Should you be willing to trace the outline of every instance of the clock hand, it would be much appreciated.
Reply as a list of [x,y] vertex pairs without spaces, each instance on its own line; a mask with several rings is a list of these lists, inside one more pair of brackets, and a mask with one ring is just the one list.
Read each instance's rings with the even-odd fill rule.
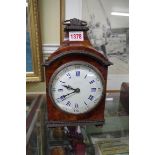
[[66,99],[66,95],[67,96],[74,93],[79,93],[80,91],[80,89],[78,88],[76,89],[72,92],[65,95],[60,96],[59,100],[60,99],[62,99],[62,101]]
[[62,96],[64,97],[64,98],[69,95],[75,93],[75,91],[72,92]]
[[73,91],[77,90],[73,88],[69,85],[68,86],[66,85],[61,85],[64,87],[68,89],[69,90],[75,90]]

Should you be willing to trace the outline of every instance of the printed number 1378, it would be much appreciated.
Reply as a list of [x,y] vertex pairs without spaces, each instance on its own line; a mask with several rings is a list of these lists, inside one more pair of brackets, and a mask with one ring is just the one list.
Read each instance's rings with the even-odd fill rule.
[[81,39],[81,34],[71,34],[71,39]]

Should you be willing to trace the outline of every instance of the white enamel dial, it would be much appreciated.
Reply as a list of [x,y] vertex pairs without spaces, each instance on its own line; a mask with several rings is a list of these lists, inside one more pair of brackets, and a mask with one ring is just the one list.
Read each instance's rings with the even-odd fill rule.
[[100,74],[98,70],[89,64],[84,62],[72,62],[63,66],[56,70],[53,76],[51,77],[49,87],[49,94],[51,99],[53,100],[57,107],[64,111],[68,113],[75,114],[80,114],[85,113],[91,110],[96,107],[100,100],[103,94],[104,87],[103,82],[104,81]]

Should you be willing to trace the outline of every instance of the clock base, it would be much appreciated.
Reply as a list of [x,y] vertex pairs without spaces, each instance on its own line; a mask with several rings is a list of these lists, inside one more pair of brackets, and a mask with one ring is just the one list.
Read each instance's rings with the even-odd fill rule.
[[69,121],[47,121],[46,123],[48,128],[49,127],[55,127],[70,126],[75,126],[79,125],[82,126],[87,125],[91,125],[102,126],[105,122],[105,120],[97,120],[99,121],[94,120],[96,121],[75,121],[77,122]]

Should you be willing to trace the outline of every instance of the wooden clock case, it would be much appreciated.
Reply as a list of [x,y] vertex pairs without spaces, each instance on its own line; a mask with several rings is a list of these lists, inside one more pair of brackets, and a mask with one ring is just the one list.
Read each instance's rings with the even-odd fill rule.
[[[64,30],[65,31],[65,35],[64,40],[59,48],[53,53],[52,53],[48,59],[44,64],[45,68],[46,86],[47,103],[48,117],[48,125],[51,126],[66,126],[84,124],[82,125],[89,124],[103,124],[104,122],[104,112],[105,104],[106,90],[107,78],[108,66],[112,64],[107,58],[107,57],[100,53],[95,49],[92,46],[87,36],[87,33],[88,27],[86,27],[86,23],[77,19],[72,19],[64,22],[66,26]],[[90,112],[82,114],[72,114],[66,113],[57,108],[51,99],[50,99],[48,87],[49,87],[49,82],[51,77],[58,68],[67,63],[71,62],[74,61],[82,61],[86,62],[95,67],[99,70],[104,79],[104,92],[99,104],[92,110]],[[84,33],[84,41],[69,41],[69,32],[71,31],[83,31]]]

